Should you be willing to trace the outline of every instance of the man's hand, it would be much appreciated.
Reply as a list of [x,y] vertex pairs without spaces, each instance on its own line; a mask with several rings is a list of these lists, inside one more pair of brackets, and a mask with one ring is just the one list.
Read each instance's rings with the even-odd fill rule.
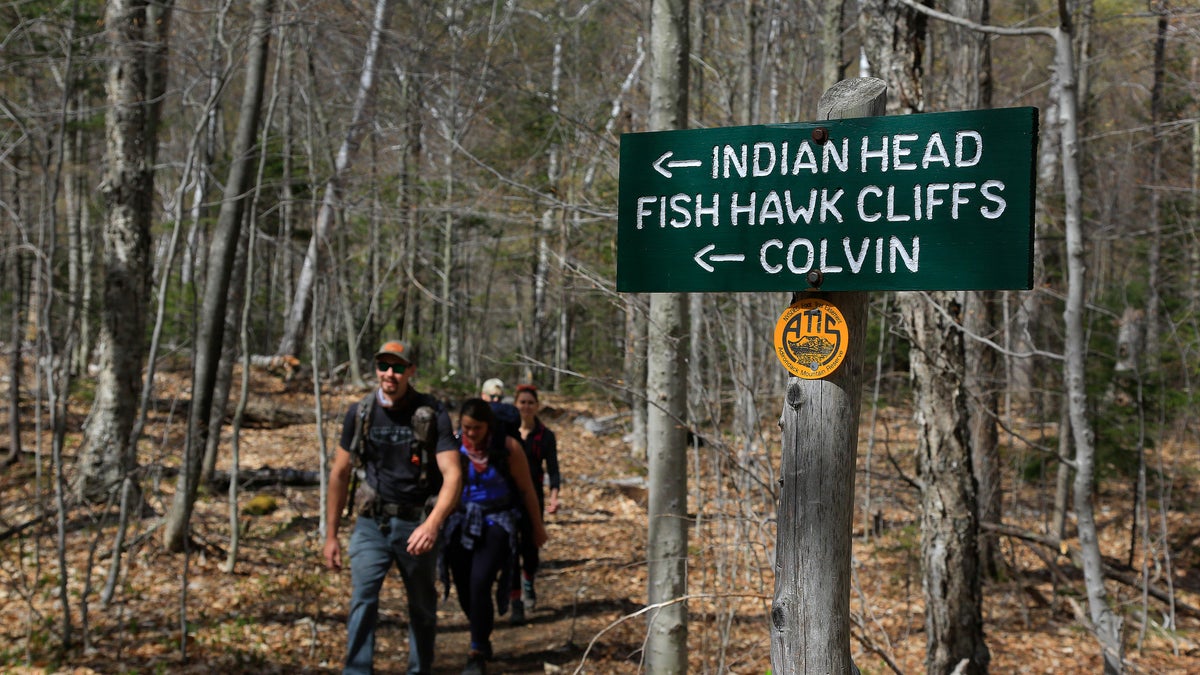
[[547,514],[555,514],[559,510],[560,504],[559,499],[557,494],[552,493],[547,501],[546,510]]
[[327,567],[335,571],[340,571],[342,568],[342,561],[340,545],[336,538],[328,538],[325,543],[324,550],[324,556]]
[[423,554],[433,549],[437,539],[438,533],[438,528],[434,526],[427,520],[415,529],[408,539],[406,549],[408,553],[415,556]]
[[335,571],[340,571],[342,567],[342,559],[340,546],[337,535],[341,517],[348,495],[348,486],[350,481],[352,468],[352,458],[347,450],[339,446],[335,451],[329,477],[329,497],[326,511],[328,528],[323,554],[328,568]]

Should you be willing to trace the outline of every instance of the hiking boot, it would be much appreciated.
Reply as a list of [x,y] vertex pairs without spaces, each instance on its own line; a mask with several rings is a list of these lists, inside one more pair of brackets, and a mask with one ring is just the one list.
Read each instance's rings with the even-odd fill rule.
[[486,675],[486,658],[482,652],[475,650],[471,650],[468,654],[467,663],[461,675]]
[[522,579],[522,601],[529,606],[531,610],[536,606],[537,600],[537,596],[534,587],[533,580],[529,579]]
[[512,600],[510,623],[515,626],[526,624],[526,619],[524,605],[523,601],[519,599]]

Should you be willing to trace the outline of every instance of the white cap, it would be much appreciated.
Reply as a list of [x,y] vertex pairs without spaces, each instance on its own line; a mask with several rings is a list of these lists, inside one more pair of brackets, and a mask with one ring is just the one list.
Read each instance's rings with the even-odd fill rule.
[[503,396],[504,384],[499,378],[491,378],[484,382],[481,388],[481,394],[489,396]]

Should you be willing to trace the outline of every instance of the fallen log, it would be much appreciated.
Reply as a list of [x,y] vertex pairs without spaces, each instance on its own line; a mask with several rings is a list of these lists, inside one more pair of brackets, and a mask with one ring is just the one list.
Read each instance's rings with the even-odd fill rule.
[[[1176,612],[1194,617],[1200,617],[1200,609],[1183,601],[1178,594],[1169,592],[1149,583],[1144,584],[1141,577],[1121,571],[1106,561],[1102,561],[1102,572],[1104,576],[1136,589],[1146,591],[1148,595],[1164,603],[1173,604]],[[1040,544],[1066,558],[1074,568],[1082,569],[1078,551],[1070,547],[1064,542],[1057,541],[1050,537],[1001,524],[985,522],[981,524],[984,529],[1025,541]]]
[[[238,470],[238,484],[240,489],[246,490],[261,489],[271,487],[312,487],[320,485],[320,474],[316,471],[310,471],[287,468],[274,468],[267,466],[259,469],[247,470]],[[212,480],[208,482],[209,487],[216,489],[228,489],[230,478],[229,472],[223,471],[215,471]]]

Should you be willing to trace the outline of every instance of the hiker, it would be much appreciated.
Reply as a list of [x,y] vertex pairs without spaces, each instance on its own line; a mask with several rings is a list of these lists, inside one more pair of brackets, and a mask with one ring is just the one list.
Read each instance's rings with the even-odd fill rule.
[[[465,675],[481,675],[486,672],[486,663],[493,655],[490,639],[495,623],[494,611],[504,614],[507,608],[521,518],[528,517],[533,545],[538,548],[547,540],[524,452],[516,440],[498,430],[492,410],[486,401],[475,397],[464,402],[460,412],[461,452],[464,457],[464,485],[459,508],[446,522],[444,558],[446,571],[452,579],[460,604],[469,621],[470,641]],[[493,602],[493,590],[498,581],[503,592],[495,593],[497,608]]]
[[[557,513],[559,506],[559,496],[561,480],[558,463],[556,435],[537,416],[540,406],[537,387],[531,384],[519,384],[516,389],[516,406],[520,414],[519,434],[538,501],[540,515]],[[511,593],[512,612],[509,620],[516,625],[524,623],[526,610],[532,611],[537,599],[534,582],[539,565],[538,548],[533,545],[526,526],[522,531],[518,550],[520,575],[515,575]],[[545,475],[549,480],[549,502],[547,503],[543,484]]]
[[490,378],[482,384],[480,398],[488,403],[492,410],[498,427],[508,434],[519,440],[520,413],[514,405],[504,401],[504,382],[497,378]]
[[347,617],[347,650],[343,674],[372,673],[381,583],[394,563],[399,569],[408,600],[409,636],[408,674],[432,674],[436,631],[438,535],[442,524],[453,511],[463,484],[461,465],[449,415],[434,397],[418,392],[410,383],[416,372],[415,356],[407,344],[388,340],[375,355],[378,389],[348,410],[330,472],[324,559],[331,570],[340,571],[343,563],[338,537],[340,516],[347,503],[353,477],[360,476],[352,492],[357,520],[348,546],[353,590]]

